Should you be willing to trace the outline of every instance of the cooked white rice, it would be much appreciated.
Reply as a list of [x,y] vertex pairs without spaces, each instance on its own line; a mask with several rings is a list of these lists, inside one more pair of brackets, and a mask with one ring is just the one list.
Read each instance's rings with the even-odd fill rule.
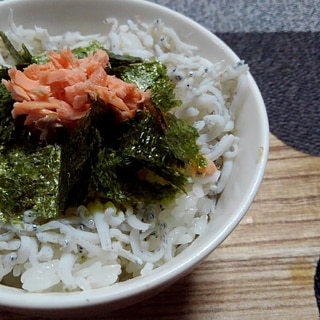
[[[127,207],[125,211],[117,210],[111,203],[94,205],[89,208],[82,206],[78,208],[77,216],[69,219],[60,219],[41,225],[34,225],[30,214],[26,211],[24,223],[13,225],[0,225],[0,279],[5,284],[19,286],[30,292],[65,291],[85,290],[107,286],[134,277],[145,275],[174,257],[205,232],[209,220],[214,219],[217,196],[224,188],[232,168],[233,159],[237,156],[239,138],[232,133],[234,128],[234,106],[242,102],[240,92],[245,86],[248,67],[240,61],[236,66],[227,65],[224,61],[213,63],[199,56],[196,48],[181,41],[176,33],[158,20],[150,24],[143,24],[130,21],[121,26],[116,19],[110,18],[105,21],[106,30],[105,34],[85,36],[75,32],[69,32],[56,36],[51,36],[47,30],[36,26],[32,29],[26,29],[21,26],[16,26],[10,16],[9,21],[10,29],[6,31],[9,38],[18,48],[23,42],[31,52],[68,47],[84,46],[93,39],[102,42],[107,48],[118,54],[127,53],[145,58],[155,57],[167,66],[169,75],[176,84],[176,96],[184,102],[182,106],[173,111],[177,117],[183,119],[194,126],[200,133],[199,143],[202,152],[212,160],[217,160],[222,165],[212,176],[198,176],[189,179],[185,194],[179,194],[173,202],[165,206],[141,207],[137,214],[133,214],[133,208]],[[4,46],[0,43],[0,64],[10,65],[11,61],[5,54]]]

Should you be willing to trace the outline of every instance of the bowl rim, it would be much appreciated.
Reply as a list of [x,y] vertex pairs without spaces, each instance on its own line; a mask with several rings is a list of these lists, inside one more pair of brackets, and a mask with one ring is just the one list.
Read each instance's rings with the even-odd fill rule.
[[[214,241],[208,241],[206,245],[192,257],[185,257],[182,253],[175,258],[174,262],[170,261],[163,266],[156,269],[150,274],[143,277],[132,279],[122,283],[118,283],[110,287],[85,291],[86,292],[56,293],[26,293],[19,289],[8,288],[4,294],[0,289],[0,305],[14,308],[47,310],[52,309],[68,309],[98,305],[99,304],[110,304],[117,301],[125,299],[133,298],[141,293],[146,291],[153,292],[157,288],[169,285],[185,275],[195,267],[219,245],[224,241],[227,236],[231,233],[245,215],[257,193],[263,179],[268,157],[269,145],[269,125],[265,106],[259,89],[255,81],[249,71],[248,77],[249,83],[254,96],[258,99],[260,117],[263,128],[261,129],[262,137],[260,143],[264,150],[260,160],[258,171],[253,182],[250,186],[249,196],[243,205],[239,210],[239,214],[230,221],[219,233],[217,237]],[[143,0],[104,0],[105,3],[115,2],[124,4],[129,2],[132,4],[142,5],[152,9],[160,11],[164,14],[168,15],[172,15],[184,23],[188,24],[201,32],[204,36],[212,41],[229,55],[232,59],[236,61],[240,60],[236,54],[219,38],[214,34],[201,25],[190,18],[161,5],[151,2]],[[5,0],[0,3],[0,11],[3,7],[8,8],[10,4],[20,4],[23,6],[30,6],[40,2],[45,3],[51,0]],[[55,5],[63,4],[64,0],[56,0]],[[107,292],[113,292],[109,298]],[[180,259],[183,263],[176,264]],[[95,0],[99,2],[103,2],[103,0]],[[42,301],[37,300],[40,296]],[[0,284],[0,288],[5,286]],[[21,296],[21,300],[16,298]]]

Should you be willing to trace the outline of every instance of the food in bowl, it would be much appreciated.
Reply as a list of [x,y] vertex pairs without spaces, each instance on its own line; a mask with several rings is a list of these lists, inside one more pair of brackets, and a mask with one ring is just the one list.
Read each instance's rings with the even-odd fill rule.
[[[2,143],[10,136],[8,156],[2,151],[1,178],[7,186],[1,185],[1,251],[0,276],[4,284],[18,287],[31,292],[66,292],[99,288],[146,274],[169,261],[183,251],[206,231],[208,222],[215,219],[216,203],[228,180],[239,147],[239,140],[234,124],[236,114],[246,89],[248,66],[240,60],[233,66],[224,61],[213,63],[199,55],[197,48],[182,41],[173,29],[169,28],[159,19],[149,24],[129,20],[123,25],[114,18],[105,19],[106,32],[102,34],[84,35],[78,32],[66,32],[60,35],[51,36],[50,31],[38,26],[32,29],[16,26],[11,17],[9,30],[4,31],[0,45],[0,63],[7,72],[2,81],[2,93],[10,104],[10,116],[0,120],[14,131],[1,131]],[[22,71],[18,70],[16,54],[29,61]],[[13,188],[19,193],[10,212],[13,194],[9,190]],[[30,143],[35,150],[30,156]],[[27,169],[33,174],[24,175]],[[14,180],[10,174],[21,178]],[[27,140],[28,150],[24,147]],[[12,158],[16,164],[12,167]]]

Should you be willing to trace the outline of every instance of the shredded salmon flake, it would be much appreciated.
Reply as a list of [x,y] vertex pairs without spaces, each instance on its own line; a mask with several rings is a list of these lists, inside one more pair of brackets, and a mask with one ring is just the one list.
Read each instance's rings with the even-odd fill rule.
[[35,64],[31,64],[22,71],[18,70],[15,66],[9,70],[9,74],[10,80],[2,80],[2,82],[10,92],[15,102],[13,106],[12,115],[14,119],[21,115],[26,115],[25,125],[29,125],[50,116],[50,119],[56,119],[56,123],[67,127],[72,126],[84,116],[88,113],[92,106],[91,102],[98,98],[118,111],[124,119],[132,117],[137,109],[150,99],[150,93],[139,90],[135,84],[127,83],[113,76],[109,75],[104,71],[109,61],[108,54],[103,50],[99,50],[94,54],[82,59],[77,59],[73,54],[69,48],[56,52],[48,52],[49,62],[41,65]]

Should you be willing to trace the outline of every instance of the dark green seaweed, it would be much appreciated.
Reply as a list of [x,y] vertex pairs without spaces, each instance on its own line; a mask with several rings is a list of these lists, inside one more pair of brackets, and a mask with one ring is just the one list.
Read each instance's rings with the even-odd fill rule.
[[15,129],[15,125],[11,115],[13,100],[10,93],[2,83],[0,81],[0,145],[6,144],[10,141],[12,140],[14,133]]
[[84,203],[88,197],[89,184],[92,168],[93,159],[99,148],[100,147],[99,134],[94,126],[92,126],[92,118],[90,114],[81,119],[76,128],[72,131],[67,132],[65,139],[61,144],[61,169],[59,179],[59,191],[58,206],[60,214],[64,213],[68,207],[74,207]]
[[113,67],[107,72],[116,76],[126,82],[135,83],[139,89],[146,91],[146,90],[150,90],[152,103],[163,112],[167,112],[173,108],[181,105],[181,100],[176,99],[174,91],[175,85],[169,78],[167,74],[167,69],[165,65],[158,61],[147,61],[149,62],[138,63]]
[[99,42],[95,40],[90,42],[88,46],[84,47],[81,47],[73,49],[72,52],[78,59],[86,57],[89,55],[93,54],[99,49],[106,51],[109,57],[109,65],[106,71],[110,70],[111,68],[115,68],[121,66],[134,64],[143,62],[143,59],[126,54],[122,55],[116,54],[104,48],[104,46]]
[[92,188],[98,192],[101,196],[111,199],[116,202],[120,203],[124,200],[134,202],[155,202],[164,201],[173,197],[178,191],[182,191],[187,178],[182,169],[187,165],[183,158],[177,158],[174,152],[170,149],[166,139],[166,131],[150,111],[139,111],[135,118],[122,124],[118,127],[117,134],[113,139],[112,145],[108,145],[108,136],[103,137],[107,142],[103,144],[103,148],[99,150],[97,161],[93,167],[92,176]]
[[44,147],[38,147],[28,144],[13,147],[0,153],[0,221],[5,222],[12,221],[20,221],[23,217],[23,212],[27,210],[32,210],[32,214],[39,219],[50,219],[57,216],[57,208],[58,182],[60,163],[60,147],[52,145]]
[[[157,113],[148,109],[138,111],[134,118],[121,122],[111,107],[98,101],[93,104],[90,114],[79,123],[75,131],[71,132],[68,138],[62,146],[62,155],[60,200],[62,209],[83,204],[97,197],[107,200],[111,200],[119,205],[125,201],[135,203],[140,202],[153,203],[170,200],[179,192],[183,192],[185,184],[187,180],[186,169],[192,162],[197,161],[199,154],[199,147],[194,143],[197,136],[197,131],[172,115],[163,114],[160,122]],[[180,140],[180,146],[176,147],[176,138]],[[184,139],[179,138],[183,135]]]

